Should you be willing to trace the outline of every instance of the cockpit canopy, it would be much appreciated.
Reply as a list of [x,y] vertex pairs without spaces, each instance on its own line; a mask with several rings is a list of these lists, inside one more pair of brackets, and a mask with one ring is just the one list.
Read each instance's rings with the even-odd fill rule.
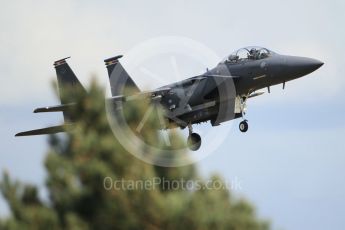
[[257,60],[264,59],[271,56],[275,54],[274,52],[266,48],[254,46],[250,46],[248,47],[242,48],[234,52],[224,59],[223,62],[230,63],[235,63],[252,60]]

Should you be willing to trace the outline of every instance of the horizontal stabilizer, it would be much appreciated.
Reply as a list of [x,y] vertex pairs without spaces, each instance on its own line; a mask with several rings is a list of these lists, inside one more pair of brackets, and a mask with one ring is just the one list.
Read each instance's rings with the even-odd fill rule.
[[55,126],[39,129],[32,130],[28,131],[21,132],[16,134],[15,136],[25,136],[40,135],[49,134],[53,134],[66,131],[67,129],[72,128],[73,125],[71,124],[66,124],[68,125],[63,125]]
[[75,105],[75,103],[70,103],[66,104],[54,106],[51,106],[38,108],[34,110],[34,113],[51,112],[61,112],[65,111]]

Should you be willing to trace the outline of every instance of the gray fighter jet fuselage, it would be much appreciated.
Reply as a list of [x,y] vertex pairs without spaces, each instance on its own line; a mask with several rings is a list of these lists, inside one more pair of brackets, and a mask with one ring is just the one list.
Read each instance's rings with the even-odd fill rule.
[[[280,55],[265,48],[257,47],[249,47],[240,49],[229,56],[214,68],[199,76],[194,77],[169,85],[164,86],[161,88],[170,88],[170,95],[165,96],[161,103],[167,108],[173,112],[176,108],[185,111],[177,118],[171,120],[173,124],[183,127],[186,123],[191,124],[202,122],[210,120],[212,125],[218,125],[222,122],[244,116],[246,100],[251,97],[261,95],[262,92],[254,93],[256,91],[266,87],[270,92],[270,86],[279,84],[283,84],[284,89],[286,82],[306,75],[318,69],[323,63],[315,59],[303,57]],[[246,119],[240,126],[241,131],[247,131],[248,127]],[[225,117],[219,117],[221,109],[225,110]],[[181,104],[181,99],[188,97],[188,91],[191,96]],[[220,102],[222,95],[226,102],[222,105]],[[238,108],[236,111],[236,102],[238,102]],[[235,108],[232,113],[231,108]],[[225,87],[221,85],[225,83]]]

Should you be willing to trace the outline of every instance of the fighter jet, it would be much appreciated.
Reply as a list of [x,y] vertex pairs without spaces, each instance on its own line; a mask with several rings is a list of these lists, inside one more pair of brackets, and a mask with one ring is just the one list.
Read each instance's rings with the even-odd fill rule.
[[[281,84],[284,90],[286,81],[287,82],[309,74],[321,67],[324,63],[315,59],[304,57],[281,55],[266,48],[253,46],[239,49],[228,56],[213,68],[200,75],[193,77],[149,91],[141,91],[123,67],[119,61],[122,55],[117,56],[104,60],[109,77],[112,97],[107,99],[107,102],[116,106],[119,103],[125,103],[131,100],[138,101],[142,98],[148,98],[153,103],[160,104],[164,111],[164,122],[160,129],[169,129],[179,127],[183,129],[188,127],[189,133],[186,144],[193,152],[201,147],[201,136],[194,132],[192,126],[199,123],[210,121],[212,126],[217,126],[224,122],[234,119],[241,118],[242,120],[239,124],[239,130],[245,133],[248,129],[248,122],[245,118],[247,99],[261,95],[265,93],[257,90],[267,88],[270,93],[270,86]],[[74,122],[68,115],[68,108],[75,105],[73,98],[61,101],[61,105],[39,108],[34,110],[35,113],[44,112],[63,112],[65,120],[64,125],[38,129],[19,133],[15,136],[23,136],[58,133],[64,131],[66,126]],[[85,92],[83,87],[64,58],[54,62],[60,93],[67,87],[74,87]]]

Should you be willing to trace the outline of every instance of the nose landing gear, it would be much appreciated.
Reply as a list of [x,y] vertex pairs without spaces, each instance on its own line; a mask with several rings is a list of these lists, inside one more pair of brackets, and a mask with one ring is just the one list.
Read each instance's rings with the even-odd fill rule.
[[189,131],[189,135],[187,139],[187,145],[189,149],[193,151],[197,151],[200,148],[201,144],[201,138],[199,134],[195,133],[193,133],[193,130],[191,124],[189,124],[188,127]]

